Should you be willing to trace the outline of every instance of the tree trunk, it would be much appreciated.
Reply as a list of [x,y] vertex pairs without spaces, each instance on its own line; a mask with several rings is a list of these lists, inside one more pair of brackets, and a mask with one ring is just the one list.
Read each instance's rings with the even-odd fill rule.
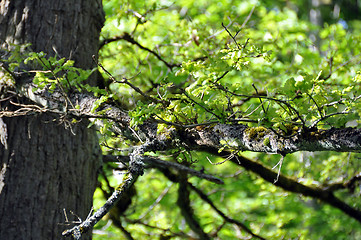
[[[63,209],[67,210],[69,221],[78,220],[68,212],[73,212],[84,220],[87,216],[92,206],[92,199],[96,184],[97,171],[101,163],[101,154],[95,131],[87,128],[87,123],[84,121],[70,128],[60,121],[53,121],[58,117],[50,114],[38,114],[29,116],[10,118],[4,119],[8,132],[7,149],[0,144],[0,239],[62,239],[61,233],[65,229],[70,227],[62,225],[65,221]],[[49,56],[54,55],[74,59],[77,67],[88,68],[94,67],[91,55],[97,55],[99,34],[104,18],[100,0],[81,0],[77,1],[65,0],[60,1],[52,0],[24,0],[20,1],[2,0],[0,4],[0,44],[2,51],[11,49],[12,44],[31,43],[32,51],[45,51]],[[92,239],[89,234],[83,239]]]

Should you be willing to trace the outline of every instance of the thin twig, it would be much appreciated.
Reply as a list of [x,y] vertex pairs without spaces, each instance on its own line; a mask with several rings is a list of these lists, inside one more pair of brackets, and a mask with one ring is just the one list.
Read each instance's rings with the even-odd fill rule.
[[1,67],[7,72],[11,75],[14,80],[16,79],[16,75],[9,69],[6,63],[1,60],[0,61],[0,67]]
[[156,229],[161,231],[164,233],[170,233],[171,235],[172,236],[177,237],[177,236],[182,238],[183,239],[192,239],[192,236],[185,234],[187,233],[181,232],[173,232],[171,229],[167,228],[168,229],[157,227],[159,226],[154,226],[143,222],[139,220],[128,219],[125,215],[124,218],[128,224],[139,224],[141,225],[152,229]]
[[279,161],[272,169],[272,170],[276,168],[278,166],[279,166],[277,176],[275,180],[274,181],[275,184],[278,180],[280,175],[281,169],[283,163],[284,157],[284,155],[281,155],[281,159]]
[[241,51],[241,48],[239,44],[235,38],[235,36],[233,36],[224,24],[223,21],[221,24],[222,26],[226,31],[232,39],[236,45],[239,51],[240,49]]
[[[259,100],[260,102],[264,113],[267,114],[267,113],[263,105],[263,103],[262,98],[259,97]],[[257,89],[254,84],[253,82],[252,85],[252,86],[255,90],[257,95],[259,96],[259,94]]]
[[[145,156],[143,160],[144,163],[156,168],[162,168],[164,169],[173,168],[186,173],[209,181],[218,184],[224,184],[223,180],[210,174],[207,174],[175,162],[165,161],[158,158],[147,156]],[[125,162],[130,161],[129,157],[125,156],[117,156],[118,161],[120,161]]]
[[104,45],[109,43],[112,42],[120,40],[124,40],[139,47],[139,48],[148,52],[155,56],[158,59],[162,62],[171,70],[175,67],[179,66],[176,64],[171,64],[164,60],[159,54],[152,50],[146,47],[145,47],[135,40],[129,33],[126,32],[122,34],[124,35],[119,36],[109,39],[105,39],[105,40],[101,42],[99,49],[101,49]]
[[238,152],[234,153],[232,153],[226,158],[222,161],[220,162],[214,163],[210,160],[208,156],[206,156],[207,160],[213,165],[220,165],[231,159],[235,156],[236,156]]
[[182,91],[183,93],[189,100],[202,108],[207,112],[211,114],[217,118],[219,119],[223,119],[221,118],[223,117],[219,116],[210,110],[206,107],[199,103],[193,99],[187,94],[185,90]]
[[322,121],[326,120],[328,118],[336,115],[340,115],[352,113],[350,111],[346,111],[345,109],[345,111],[333,113],[326,115],[318,119],[311,124],[310,128],[315,128],[318,124],[319,123]]
[[323,116],[322,111],[321,107],[320,107],[312,96],[311,94],[307,93],[307,94],[310,98],[315,104],[319,113],[321,118],[323,117],[322,114]]
[[[128,81],[130,80],[124,77],[123,77],[121,81],[117,80],[116,79],[100,62],[96,61],[95,55],[93,55],[93,59],[96,64],[108,75],[109,79],[113,82],[119,83],[123,83],[129,86],[145,98],[153,102],[158,103],[167,104],[167,101],[157,99],[152,97],[148,95],[142,91],[137,87]],[[135,77],[141,73],[139,73],[137,74],[131,78],[130,79],[134,78]]]
[[212,83],[215,83],[217,82],[226,76],[229,72],[228,70],[226,71],[219,77]]
[[[256,5],[255,3],[250,12],[241,26],[241,29],[245,27],[245,25],[246,25],[253,14],[254,11],[256,7]],[[240,31],[238,31],[235,36],[236,37]]]
[[[51,74],[55,79],[60,89],[60,91],[64,98],[66,99],[65,104],[66,104],[65,109],[67,109],[67,103],[69,103],[74,110],[75,107],[68,96],[65,90],[60,82],[58,77],[56,75],[53,70],[53,66],[52,66],[50,61],[48,61],[49,66],[47,66],[43,60],[38,56],[37,58],[40,63],[49,70]],[[69,88],[71,87],[70,85]]]
[[200,190],[190,183],[188,181],[188,186],[194,191],[197,193],[200,198],[211,206],[224,220],[230,223],[236,224],[239,227],[254,237],[262,240],[266,240],[264,238],[252,232],[252,230],[250,229],[244,224],[237,220],[233,219],[229,217],[216,207],[212,200],[204,193]]
[[143,219],[149,212],[151,212],[156,205],[159,204],[159,203],[169,191],[172,186],[173,186],[173,182],[171,182],[171,184],[165,188],[155,201],[153,203],[138,219],[139,220]]

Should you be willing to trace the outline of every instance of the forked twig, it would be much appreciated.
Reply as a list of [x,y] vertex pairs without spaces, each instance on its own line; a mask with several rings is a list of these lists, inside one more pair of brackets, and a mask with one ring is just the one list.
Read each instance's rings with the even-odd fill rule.
[[279,161],[272,169],[272,170],[276,168],[278,166],[279,166],[277,176],[275,180],[274,181],[275,184],[279,179],[280,174],[282,165],[283,164],[284,156],[285,155],[281,155],[281,159]]

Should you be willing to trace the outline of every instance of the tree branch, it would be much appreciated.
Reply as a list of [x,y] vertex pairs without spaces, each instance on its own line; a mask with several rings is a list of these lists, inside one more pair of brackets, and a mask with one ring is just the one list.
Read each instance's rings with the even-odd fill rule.
[[[161,134],[157,134],[157,121],[151,119],[138,126],[139,130],[136,132],[130,128],[130,123],[131,119],[126,111],[107,103],[102,103],[100,107],[94,113],[93,106],[99,98],[87,94],[72,92],[68,97],[72,101],[74,106],[78,105],[80,109],[63,109],[65,100],[61,101],[48,96],[46,90],[39,90],[33,91],[34,87],[32,83],[24,85],[22,93],[35,102],[53,111],[57,110],[59,114],[67,115],[71,112],[71,117],[75,117],[96,116],[97,112],[102,111],[101,115],[106,119],[112,119],[113,122],[112,129],[115,133],[136,141],[142,140],[167,139],[170,131],[174,136],[169,141],[168,147],[174,148],[176,145],[171,146],[173,142],[180,140],[192,150],[212,148],[226,148],[235,150],[246,151],[287,154],[299,151],[326,151],[349,152],[357,152],[361,151],[361,129],[351,128],[332,128],[327,130],[309,129],[305,129],[298,131],[286,138],[273,130],[262,127],[251,128],[246,125],[238,124],[214,124],[202,127],[197,127],[197,125],[189,125],[189,128],[181,127],[175,127],[171,125]],[[97,124],[103,124],[99,121],[93,121]]]
[[126,222],[132,224],[139,224],[148,228],[155,229],[162,231],[164,233],[170,233],[166,236],[170,236],[179,237],[185,239],[192,239],[192,236],[189,235],[185,233],[180,231],[181,232],[175,232],[171,231],[168,227],[167,229],[158,227],[159,226],[154,226],[143,222],[138,219],[139,220],[133,220],[126,217],[125,218]]
[[[104,103],[97,111],[103,110],[102,113],[105,119],[114,119],[112,129],[115,133],[134,140],[135,142],[140,137],[146,141],[156,141],[157,144],[150,145],[141,151],[154,151],[178,148],[176,142],[181,142],[191,150],[203,150],[217,154],[219,149],[229,149],[237,151],[248,151],[285,154],[301,151],[327,151],[350,152],[361,152],[361,129],[351,128],[346,128],[340,129],[332,128],[327,130],[307,129],[307,131],[300,131],[290,138],[284,138],[270,129],[262,127],[251,128],[245,125],[239,124],[215,124],[203,127],[185,128],[178,128],[172,127],[160,134],[157,133],[157,122],[153,121],[148,121],[139,126],[135,137],[134,130],[130,131],[130,116],[124,111],[114,106]],[[280,174],[279,180],[274,184],[288,191],[290,191],[319,199],[341,210],[348,215],[361,222],[361,212],[351,207],[334,196],[332,192],[317,188],[308,187]],[[57,99],[48,96],[45,90],[38,90],[34,91],[31,83],[23,85],[22,92],[24,95],[48,109],[56,110],[60,113],[67,115],[69,110],[63,108],[61,102]],[[92,114],[93,105],[97,99],[93,96],[86,94],[72,93],[69,97],[75,105],[79,105],[80,109],[72,111],[74,115],[83,116],[88,114]],[[272,183],[278,174],[258,163],[244,160],[240,161],[242,166],[256,173],[266,180]],[[84,226],[91,227],[94,223],[93,219],[98,220],[99,212],[92,217],[92,221],[85,221]],[[133,169],[135,176],[143,173],[138,171],[141,167],[138,166]],[[115,196],[121,195],[121,192],[115,191]],[[69,234],[76,233],[74,229],[67,233]],[[132,162],[136,163],[131,165],[131,167],[137,165],[137,160]],[[235,158],[234,162],[239,162]]]
[[117,202],[125,192],[126,190],[130,188],[138,177],[138,175],[134,173],[131,172],[127,173],[122,184],[120,184],[103,206],[91,216],[84,221],[80,224],[70,229],[66,230],[61,234],[66,237],[72,235],[74,239],[81,239],[81,235],[89,230],[106,215],[109,211]]
[[315,130],[308,132],[297,132],[291,137],[285,138],[271,130],[263,127],[256,127],[252,128],[239,124],[216,124],[216,125],[200,129],[198,128],[186,129],[179,133],[183,142],[187,143],[192,149],[225,148],[236,150],[247,151],[285,154],[301,151],[326,151],[349,152],[357,152],[361,151],[361,129],[351,128],[345,128],[339,129],[333,128],[326,130]]
[[[164,169],[173,168],[191,175],[213,182],[217,184],[224,184],[223,180],[212,175],[204,173],[183,165],[175,162],[165,161],[158,158],[147,156],[145,156],[143,160],[144,163],[149,166],[155,168],[160,168]],[[122,156],[106,155],[106,159],[108,159],[108,161],[117,162],[129,162],[129,157],[127,156]]]
[[356,184],[359,180],[361,183],[361,172],[359,172],[359,173],[352,177],[352,178],[345,182],[338,182],[326,185],[322,188],[326,191],[335,191],[341,189],[349,189],[351,193],[352,192],[355,190]]
[[[136,132],[131,130],[129,125],[131,120],[127,112],[115,106],[104,103],[96,111],[103,110],[101,115],[106,119],[113,119],[112,129],[115,133],[136,141],[140,138],[144,141],[147,139],[168,139],[168,131],[176,134],[169,141],[168,147],[174,148],[171,143],[179,140],[188,146],[193,150],[212,148],[226,148],[235,150],[246,151],[287,154],[299,151],[326,151],[349,152],[357,152],[361,151],[361,129],[351,128],[333,128],[326,130],[308,129],[296,132],[289,137],[285,138],[270,129],[262,127],[251,128],[245,125],[239,124],[214,124],[202,127],[182,128],[175,128],[172,126],[162,134],[157,134],[157,122],[153,120],[146,121],[143,125],[138,126],[139,130]],[[57,110],[59,114],[63,113],[65,116],[71,111],[73,117],[82,117],[86,116],[95,117],[93,106],[97,98],[88,94],[72,93],[69,97],[79,109],[64,110],[59,99],[54,99],[47,97],[45,92],[33,91],[29,83],[25,93],[28,97],[41,105],[45,105],[46,109]],[[103,124],[99,121],[93,121],[97,124]]]
[[178,195],[177,204],[179,207],[183,216],[185,219],[189,227],[198,235],[199,239],[205,240],[210,239],[210,238],[203,230],[198,221],[197,221],[190,204],[190,193],[188,187],[188,183],[185,177],[183,179],[179,181]]
[[165,61],[159,54],[152,50],[146,47],[145,47],[135,40],[129,33],[125,32],[123,35],[115,37],[108,39],[103,40],[100,44],[99,49],[100,49],[105,45],[112,42],[122,40],[124,40],[139,47],[139,48],[148,52],[155,56],[156,58],[162,62],[171,70],[175,67],[180,66],[176,64],[171,64]]
[[235,224],[242,229],[254,237],[263,240],[265,240],[266,239],[262,237],[253,233],[247,226],[237,220],[231,218],[227,216],[220,210],[216,207],[212,200],[210,200],[208,196],[200,190],[188,182],[188,186],[194,191],[198,194],[201,199],[209,204],[225,221],[230,223]]
[[68,230],[66,230],[61,234],[66,237],[72,235],[74,239],[80,239],[82,234],[86,232],[92,228],[103,217],[107,214],[110,210],[120,199],[133,184],[140,175],[143,175],[144,167],[143,159],[144,157],[144,153],[151,150],[164,150],[163,148],[165,144],[159,141],[151,141],[153,142],[148,142],[135,148],[130,155],[129,171],[126,174],[123,181],[115,190],[102,207],[84,221],[78,225]]
[[[361,223],[361,211],[352,207],[346,203],[336,197],[332,192],[327,189],[326,190],[320,187],[313,187],[302,184],[291,178],[284,175],[280,174],[277,182],[273,182],[277,177],[278,173],[273,171],[269,168],[265,166],[260,163],[244,157],[242,156],[236,156],[229,160],[231,160],[234,163],[258,175],[268,182],[285,190],[291,192],[300,194],[317,199],[334,207],[341,210],[343,212],[356,220]],[[218,150],[214,149],[212,151],[208,151],[218,156],[223,156],[231,153],[225,152],[218,153]]]

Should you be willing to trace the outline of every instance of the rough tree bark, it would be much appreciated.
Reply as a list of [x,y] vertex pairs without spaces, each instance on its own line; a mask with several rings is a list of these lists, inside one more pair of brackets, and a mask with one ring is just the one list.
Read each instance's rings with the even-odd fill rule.
[[[79,125],[67,129],[60,121],[54,121],[57,117],[51,114],[43,113],[25,117],[3,118],[8,133],[7,148],[0,144],[0,239],[61,239],[63,230],[69,227],[60,224],[65,222],[63,208],[68,211],[69,220],[77,219],[69,213],[70,210],[83,219],[87,216],[92,205],[92,198],[96,183],[96,175],[100,165],[101,155],[96,135],[94,129],[87,129],[85,120]],[[88,68],[93,67],[91,55],[97,55],[99,33],[104,21],[101,0],[60,1],[52,0],[24,0],[20,1],[2,0],[0,4],[0,45],[3,53],[11,48],[12,44],[32,43],[31,48],[34,52],[45,51],[49,56],[54,55],[74,59],[77,67]],[[92,239],[89,234],[83,239]],[[29,101],[26,99],[16,99],[20,101]]]

